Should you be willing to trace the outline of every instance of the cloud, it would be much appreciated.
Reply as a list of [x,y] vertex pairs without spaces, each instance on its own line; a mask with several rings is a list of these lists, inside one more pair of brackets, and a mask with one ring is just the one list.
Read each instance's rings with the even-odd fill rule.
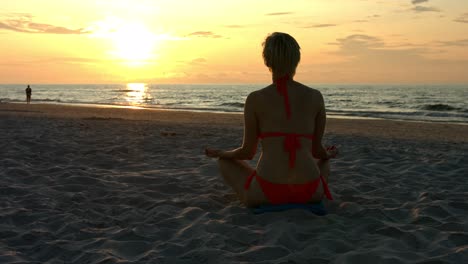
[[461,40],[445,41],[439,41],[436,43],[440,43],[441,46],[449,46],[464,47],[468,46],[468,39],[459,39]]
[[23,30],[22,30],[9,25],[6,23],[0,22],[0,29],[9,30],[20,32],[28,32]]
[[411,65],[420,64],[427,61],[423,55],[429,53],[428,48],[400,47],[393,47],[389,45],[381,38],[369,35],[361,34],[354,34],[342,38],[338,38],[336,42],[330,44],[338,46],[338,50],[332,53],[333,55],[337,55],[346,60],[342,63],[349,66],[356,65],[356,67],[365,68],[372,71],[374,67],[381,67],[390,69],[398,65]]
[[115,62],[118,60],[113,60],[93,58],[68,57],[67,57],[46,57],[42,58],[35,58],[24,60],[19,59],[14,61],[5,62],[5,61],[1,62],[0,65],[9,66],[16,66],[39,65],[43,65],[47,64],[49,65],[80,64],[88,64],[86,65],[95,64],[99,64],[111,62]]
[[411,0],[412,4],[418,4],[426,2],[428,2],[428,0],[412,0],[412,2]]
[[359,49],[364,48],[368,49],[371,48],[380,48],[385,46],[384,42],[379,38],[372,36],[361,34],[355,34],[346,37],[337,39],[337,44],[341,46],[341,49],[351,50],[355,48],[353,47],[358,47]]
[[453,21],[456,21],[454,22],[464,23],[468,23],[468,13],[466,13],[461,15]]
[[0,29],[7,30],[24,33],[31,33],[54,34],[86,34],[91,33],[83,28],[76,29],[72,29],[65,27],[42,23],[37,23],[32,21],[32,15],[28,14],[11,14],[10,17],[15,16],[12,18],[7,18],[0,21]]
[[339,26],[336,24],[315,24],[313,25],[303,27],[306,28],[317,28],[332,27]]
[[371,22],[371,21],[382,17],[381,15],[375,14],[371,14],[373,15],[368,15],[360,19],[357,19],[350,22],[359,23],[364,23]]
[[29,29],[36,32],[37,33],[41,33],[62,34],[79,34],[90,33],[88,32],[87,32],[83,29],[71,29],[59,26],[55,26],[47,24],[37,23],[29,23],[28,25]]
[[441,12],[441,10],[435,7],[428,7],[420,6],[416,6],[410,9],[414,11],[415,12],[419,13],[426,12]]
[[327,53],[326,58],[337,58],[335,60],[306,64],[300,69],[299,74],[320,81],[325,80],[337,82],[346,82],[359,80],[359,82],[396,82],[404,80],[414,82],[451,82],[463,80],[467,80],[466,73],[468,66],[468,59],[442,59],[440,51],[441,44],[453,45],[467,45],[468,39],[453,41],[447,41],[447,43],[440,43],[437,50],[437,44],[429,45],[416,45],[409,43],[406,45],[397,45],[389,43],[382,38],[376,36],[363,34],[351,34],[342,38],[338,38],[334,43],[328,43],[337,49],[335,51]]
[[[392,52],[411,51],[415,54],[424,55],[432,54],[440,52],[440,50],[436,51],[436,47],[463,47],[468,46],[468,38],[463,39],[440,41],[436,41],[425,43],[418,43],[420,44],[406,42],[400,43],[386,43],[383,39],[373,36],[362,34],[353,34],[355,35],[350,35],[344,38],[340,38],[335,42],[330,42],[327,44],[339,46],[341,51],[339,53],[347,53],[351,54],[351,52],[366,50],[366,54],[370,50],[382,52]],[[400,35],[391,34],[392,38]]]
[[225,25],[225,27],[230,28],[244,28],[246,27],[242,25],[238,25],[235,24],[231,25]]
[[212,38],[222,38],[223,36],[216,34],[210,31],[198,31],[188,34],[187,36],[199,37]]
[[289,15],[295,13],[293,12],[274,12],[272,13],[268,13],[265,15],[270,16],[274,16]]
[[205,58],[198,58],[194,59],[187,64],[194,66],[198,66],[205,65],[207,61]]
[[[388,43],[379,37],[362,34],[354,34],[342,38],[338,38],[336,42],[328,44],[337,46],[338,50],[332,53],[348,58],[350,62],[365,62],[369,65],[373,62],[384,65],[386,64],[401,63],[401,65],[420,64],[428,65],[429,63],[437,61],[440,62],[444,60],[430,58],[430,55],[439,54],[441,50],[436,47],[463,46],[468,46],[468,39],[464,39],[444,41],[440,41],[422,44],[406,43],[396,44]],[[447,60],[444,62],[448,62],[451,60]]]

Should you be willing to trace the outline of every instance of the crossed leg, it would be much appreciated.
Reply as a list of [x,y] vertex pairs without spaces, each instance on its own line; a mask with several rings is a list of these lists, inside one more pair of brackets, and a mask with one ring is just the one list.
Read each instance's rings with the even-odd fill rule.
[[244,161],[240,160],[226,159],[220,158],[218,161],[219,168],[222,175],[226,184],[232,188],[235,192],[241,202],[248,205],[247,196],[247,190],[244,189],[244,185],[248,177],[254,170],[251,166]]

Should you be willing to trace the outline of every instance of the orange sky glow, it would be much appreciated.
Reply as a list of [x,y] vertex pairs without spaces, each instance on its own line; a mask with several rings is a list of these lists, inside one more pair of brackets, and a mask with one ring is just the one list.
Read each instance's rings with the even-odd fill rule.
[[155,0],[87,0],[73,1],[51,0],[1,1],[0,14],[0,83],[122,83],[133,82],[156,83],[267,83],[271,81],[269,73],[261,58],[261,43],[268,34],[276,31],[290,33],[301,45],[302,58],[295,79],[307,83],[468,83],[468,1],[452,0],[395,0],[391,1],[367,0],[292,0],[288,1],[268,0],[249,1],[207,0],[192,1],[186,0],[159,1]]

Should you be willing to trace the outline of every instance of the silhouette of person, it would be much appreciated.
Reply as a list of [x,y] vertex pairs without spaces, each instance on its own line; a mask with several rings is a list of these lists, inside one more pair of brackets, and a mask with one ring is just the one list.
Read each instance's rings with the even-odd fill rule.
[[[206,148],[205,153],[208,157],[217,158],[220,172],[225,181],[234,191],[240,200],[248,207],[255,207],[266,204],[303,204],[320,202],[325,197],[331,200],[332,196],[328,188],[328,180],[330,172],[330,159],[335,158],[338,153],[336,147],[325,147],[322,141],[325,130],[326,120],[326,113],[324,100],[321,92],[298,82],[293,79],[300,59],[300,46],[292,36],[286,33],[276,32],[267,37],[263,44],[263,58],[265,63],[272,75],[272,83],[266,87],[250,93],[246,99],[244,109],[244,136],[242,145],[238,148],[231,150],[224,150],[212,148]],[[252,167],[245,160],[252,160],[257,150],[258,143],[262,143],[261,153],[256,167]]]
[[29,84],[25,90],[26,94],[26,98],[27,104],[29,104],[31,100],[32,88],[31,90],[30,86]]

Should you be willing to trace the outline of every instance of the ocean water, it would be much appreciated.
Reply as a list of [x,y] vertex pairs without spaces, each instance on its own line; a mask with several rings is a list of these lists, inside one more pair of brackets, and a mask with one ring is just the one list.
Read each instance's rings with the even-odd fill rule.
[[[320,90],[324,96],[328,115],[333,116],[374,118],[439,122],[468,123],[468,85],[401,85],[333,84],[308,84],[314,88]],[[245,84],[234,85],[226,84],[212,84],[208,85],[196,84],[139,84],[77,84],[31,85],[33,90],[32,97],[32,103],[77,104],[88,104],[129,106],[147,108],[160,108],[199,111],[220,112],[242,112],[246,96],[251,92],[266,86],[257,84],[253,85]],[[0,102],[25,102],[25,85],[12,85],[2,84],[0,88]]]

